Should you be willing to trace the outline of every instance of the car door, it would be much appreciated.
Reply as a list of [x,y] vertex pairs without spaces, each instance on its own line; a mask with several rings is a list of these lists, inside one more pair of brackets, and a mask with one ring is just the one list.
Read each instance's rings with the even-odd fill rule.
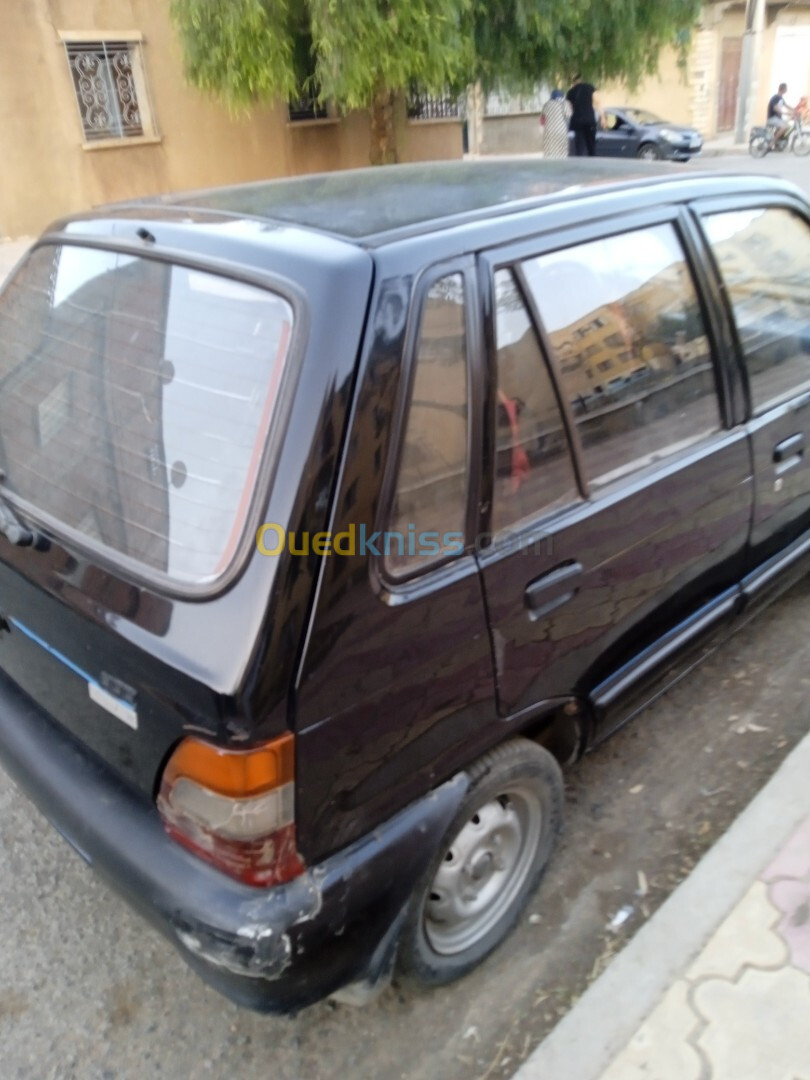
[[803,552],[810,534],[810,218],[807,207],[787,197],[766,199],[752,199],[718,202],[702,206],[703,225],[724,286],[747,379],[749,406],[748,426],[754,463],[755,499],[751,530],[747,587],[751,592],[771,576],[771,560],[789,561]]
[[[474,526],[470,507],[477,506],[478,471],[468,469],[472,447],[480,445],[480,379],[473,377],[479,349],[474,259],[470,256],[426,268],[414,286],[410,271],[419,256],[406,258],[404,274],[393,255],[387,265],[380,256],[380,283],[371,303],[369,347],[361,358],[342,472],[328,532],[334,539],[333,555],[323,563],[311,627],[296,688],[297,805],[296,824],[300,840],[312,858],[349,843],[460,768],[491,741],[494,692],[491,652],[479,573],[473,550]],[[424,242],[426,254],[433,249],[429,236]]]
[[603,115],[603,125],[597,132],[597,147],[599,156],[633,156],[638,139],[636,129],[624,115],[614,109],[605,109]]
[[489,537],[478,553],[490,620],[500,711],[505,715],[542,708],[544,702],[573,692],[592,699],[604,735],[630,714],[628,693],[700,631],[729,617],[736,602],[751,509],[750,459],[744,430],[734,424],[711,321],[702,303],[677,212],[670,210],[636,216],[619,231],[581,229],[482,258],[480,271],[492,290],[488,347],[494,398],[489,417],[494,448],[486,494]]

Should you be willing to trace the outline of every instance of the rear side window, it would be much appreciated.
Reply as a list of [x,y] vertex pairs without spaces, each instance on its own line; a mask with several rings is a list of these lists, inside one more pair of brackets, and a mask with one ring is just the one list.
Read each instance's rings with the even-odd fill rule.
[[495,276],[496,343],[497,350],[496,461],[493,496],[492,529],[497,532],[543,512],[552,510],[576,500],[578,493],[565,432],[549,372],[530,318],[511,271],[499,270]]
[[463,549],[468,477],[468,438],[469,416],[464,276],[455,272],[436,281],[425,296],[414,362],[412,381],[392,517],[384,539],[385,565],[390,574],[401,576],[415,572]]
[[709,345],[695,289],[676,231],[670,224],[665,224],[597,240],[528,260],[522,266],[552,346],[561,382],[574,414],[591,483],[597,486],[675,453],[720,429],[719,406]]
[[243,533],[287,353],[293,318],[290,304],[274,293],[185,267],[107,251],[65,246],[35,250],[0,298],[0,460],[9,496],[59,532],[59,526],[180,585],[197,587],[217,580],[231,564]]
[[758,414],[799,392],[810,390],[810,228],[803,218],[786,208],[744,210],[711,215],[705,218],[705,226],[730,298],[748,372],[753,411]]

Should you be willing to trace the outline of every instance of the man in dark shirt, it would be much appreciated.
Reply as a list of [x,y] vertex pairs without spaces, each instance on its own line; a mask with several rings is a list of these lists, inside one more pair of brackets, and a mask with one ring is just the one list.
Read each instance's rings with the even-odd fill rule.
[[774,142],[789,132],[789,125],[784,118],[793,111],[784,100],[784,95],[787,90],[787,84],[781,82],[776,93],[769,99],[767,113],[767,126],[774,128]]
[[574,152],[576,156],[595,156],[596,150],[596,135],[597,119],[594,104],[594,98],[595,88],[590,84],[582,81],[581,75],[576,75],[572,85],[567,94],[567,99],[572,107],[570,125],[574,135]]

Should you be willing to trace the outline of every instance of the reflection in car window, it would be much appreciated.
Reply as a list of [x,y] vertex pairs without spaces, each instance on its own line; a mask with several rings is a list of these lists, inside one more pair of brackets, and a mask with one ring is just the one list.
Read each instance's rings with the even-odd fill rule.
[[757,414],[798,392],[810,389],[810,228],[800,216],[782,207],[739,211],[712,215],[705,219],[706,228],[730,297],[739,336],[746,359],[753,408]]
[[626,111],[631,120],[637,124],[642,125],[651,125],[655,124],[666,123],[662,118],[646,110],[635,108],[628,108]]
[[564,390],[573,408],[591,482],[598,485],[672,454],[719,429],[719,411],[711,356],[695,289],[673,226],[661,225],[627,234],[598,240],[536,258],[524,264],[525,274],[553,347]]
[[510,271],[502,269],[495,276],[496,304],[497,384],[496,426],[496,466],[493,501],[493,531],[497,532],[535,514],[573,501],[578,495],[566,437],[548,369],[523,300]]
[[415,367],[394,507],[389,532],[395,534],[386,540],[385,561],[389,572],[399,576],[430,565],[439,558],[459,548],[459,538],[463,538],[467,490],[468,398],[464,278],[459,272],[435,281],[425,299],[415,360]]

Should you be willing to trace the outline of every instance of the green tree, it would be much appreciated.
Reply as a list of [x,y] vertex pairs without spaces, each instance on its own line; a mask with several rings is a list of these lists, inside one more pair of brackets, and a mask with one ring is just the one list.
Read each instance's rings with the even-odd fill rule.
[[416,83],[434,92],[461,83],[467,48],[462,33],[462,16],[471,0],[172,0],[170,11],[181,36],[187,77],[193,85],[216,94],[234,110],[246,109],[258,101],[315,94],[322,100],[331,100],[341,109],[370,109],[372,129],[370,159],[377,164],[396,160],[393,118],[394,97]]
[[247,109],[260,100],[286,99],[312,94],[343,109],[369,109],[371,118],[371,161],[378,164],[396,160],[393,112],[395,99],[416,85],[429,92],[461,91],[470,82],[514,88],[556,79],[566,81],[577,71],[594,81],[622,76],[632,82],[654,69],[661,47],[680,38],[684,49],[702,0],[426,0],[171,0],[171,14],[181,36],[187,77],[193,85],[217,95],[235,110]]
[[643,75],[655,72],[662,47],[675,44],[683,58],[688,51],[692,31],[703,4],[701,0],[558,0],[549,3],[534,0],[476,0],[465,20],[465,31],[471,39],[471,70],[466,73],[471,81],[480,81],[486,89],[498,84],[521,86],[541,81],[568,84],[578,72],[593,83],[620,77],[633,87]]

